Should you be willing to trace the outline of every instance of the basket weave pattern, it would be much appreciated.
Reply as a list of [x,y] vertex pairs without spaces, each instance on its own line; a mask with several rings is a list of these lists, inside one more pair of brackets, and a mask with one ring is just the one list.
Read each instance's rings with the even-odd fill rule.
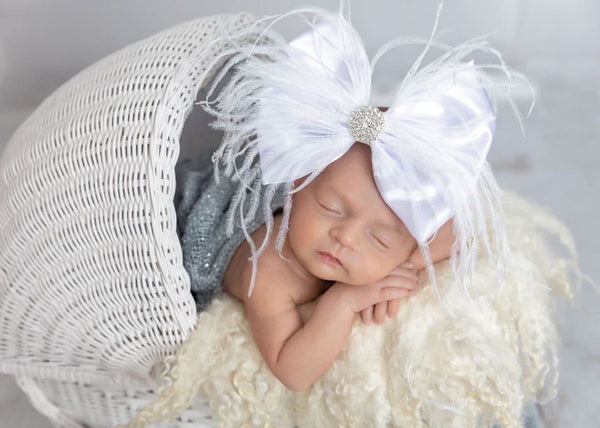
[[150,371],[185,340],[196,324],[195,304],[189,291],[189,278],[183,267],[181,248],[176,232],[176,218],[173,202],[175,187],[174,169],[179,153],[179,136],[202,82],[198,81],[207,64],[224,46],[212,42],[222,33],[231,33],[255,20],[250,14],[209,16],[184,23],[120,50],[83,70],[49,96],[15,132],[0,158],[0,372],[14,374],[34,405],[60,426],[112,426],[129,418],[137,407],[149,401],[155,384]]

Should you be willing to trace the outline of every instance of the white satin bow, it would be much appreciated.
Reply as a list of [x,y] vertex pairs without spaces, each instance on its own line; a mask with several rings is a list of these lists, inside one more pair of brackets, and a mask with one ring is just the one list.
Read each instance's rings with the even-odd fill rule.
[[[403,81],[390,108],[384,114],[384,124],[378,136],[370,143],[374,178],[382,198],[398,216],[420,244],[425,243],[456,211],[472,190],[482,167],[487,164],[486,158],[494,134],[495,120],[492,106],[473,63],[457,63],[427,66]],[[324,18],[315,26],[292,41],[271,67],[271,73],[265,76],[265,85],[259,97],[256,146],[259,152],[263,184],[287,183],[311,173],[318,173],[345,153],[356,142],[348,127],[351,114],[359,107],[369,105],[372,71],[363,43],[356,31],[341,15],[333,15],[328,19]]]

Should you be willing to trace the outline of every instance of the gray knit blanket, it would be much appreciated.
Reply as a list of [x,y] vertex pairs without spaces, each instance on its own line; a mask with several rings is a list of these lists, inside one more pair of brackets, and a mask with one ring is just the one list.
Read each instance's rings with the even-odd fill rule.
[[[213,165],[211,160],[212,152],[206,152],[194,159],[186,159],[178,162],[175,168],[176,178],[176,189],[174,199],[177,221],[177,233],[182,246],[183,264],[190,277],[191,291],[196,303],[198,312],[206,308],[213,298],[221,292],[221,282],[226,269],[236,250],[245,238],[238,222],[234,226],[233,234],[226,236],[226,220],[230,212],[229,206],[237,186],[227,177],[221,176],[218,184],[214,178]],[[283,192],[280,188],[276,193],[270,208],[274,211],[283,206]],[[264,223],[260,209],[248,228],[250,234]]]

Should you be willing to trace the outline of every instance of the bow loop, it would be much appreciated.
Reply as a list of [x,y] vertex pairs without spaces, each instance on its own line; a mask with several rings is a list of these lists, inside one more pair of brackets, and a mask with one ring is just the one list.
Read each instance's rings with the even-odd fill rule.
[[428,79],[416,79],[413,85],[404,86],[391,107],[386,112],[385,130],[380,139],[381,144],[373,147],[373,164],[375,180],[384,200],[403,221],[413,236],[420,242],[424,242],[442,225],[453,216],[457,209],[467,199],[489,150],[494,132],[494,116],[492,106],[486,92],[476,74],[472,63],[466,63],[443,71]]
[[353,143],[348,127],[349,116],[356,105],[364,104],[369,98],[371,82],[370,65],[360,37],[342,15],[325,16],[309,30],[292,40],[279,57],[271,66],[259,98],[259,107],[257,117],[257,148],[260,155],[263,183],[270,184],[290,182],[313,172],[321,170],[344,154]]

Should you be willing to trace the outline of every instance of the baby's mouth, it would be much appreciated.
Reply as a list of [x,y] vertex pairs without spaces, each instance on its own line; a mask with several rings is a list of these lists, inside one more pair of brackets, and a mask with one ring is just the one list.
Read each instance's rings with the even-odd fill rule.
[[321,259],[330,264],[343,266],[340,260],[333,256],[331,253],[323,251],[319,251],[319,256],[320,254]]

